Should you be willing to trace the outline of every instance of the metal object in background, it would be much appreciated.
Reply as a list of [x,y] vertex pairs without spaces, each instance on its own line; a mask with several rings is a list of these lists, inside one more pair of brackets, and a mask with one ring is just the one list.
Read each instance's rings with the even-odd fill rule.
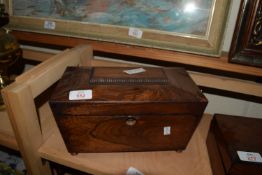
[[[0,33],[0,90],[2,89],[9,84],[14,81],[14,79],[17,75],[21,74],[24,68],[24,63],[22,59],[22,50],[19,45],[19,44],[15,38],[15,37],[8,33],[8,31],[3,28],[1,28],[9,22],[8,15],[9,14],[5,13],[5,9],[3,4],[0,4],[0,26],[1,24]],[[0,94],[0,110],[4,108],[4,103],[2,98]]]
[[5,11],[5,7],[4,4],[0,4],[0,25],[1,27],[7,24],[8,24],[9,20],[8,15]]
[[[2,76],[1,75],[0,73],[0,92],[5,86],[5,82]],[[0,96],[0,110],[4,109],[4,105],[3,100],[1,94]]]

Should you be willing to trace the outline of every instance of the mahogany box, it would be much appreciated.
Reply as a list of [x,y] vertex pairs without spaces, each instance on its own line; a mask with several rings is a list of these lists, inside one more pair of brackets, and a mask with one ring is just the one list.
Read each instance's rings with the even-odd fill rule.
[[69,153],[106,152],[152,151],[171,150],[181,150],[185,149],[192,135],[202,116],[204,110],[208,101],[183,68],[132,68],[116,67],[118,68],[106,67],[85,68],[77,67],[68,67],[52,93],[49,103]]
[[262,151],[262,119],[250,118],[245,117],[216,114],[213,118],[208,135],[207,140],[207,146],[212,169],[213,171],[213,175],[262,175],[262,157],[261,159]]

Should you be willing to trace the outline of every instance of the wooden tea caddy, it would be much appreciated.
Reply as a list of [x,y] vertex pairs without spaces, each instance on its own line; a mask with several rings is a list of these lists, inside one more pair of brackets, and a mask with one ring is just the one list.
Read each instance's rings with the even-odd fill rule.
[[224,115],[220,114],[216,114],[213,118],[207,139],[207,146],[212,169],[213,171],[213,175],[262,175],[262,161],[261,157],[262,153],[262,119],[250,118],[245,117]]
[[96,67],[92,68],[76,67],[68,67],[53,92],[49,102],[51,108],[67,148],[70,153],[111,152],[150,151],[179,150],[184,150],[201,118],[208,101],[183,68],[159,68],[145,67],[141,68],[111,67]]

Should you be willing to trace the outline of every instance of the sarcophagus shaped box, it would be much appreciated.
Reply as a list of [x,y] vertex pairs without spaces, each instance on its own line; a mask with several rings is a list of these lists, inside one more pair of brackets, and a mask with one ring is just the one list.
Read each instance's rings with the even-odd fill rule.
[[262,175],[262,136],[262,119],[248,118],[247,117],[233,116],[217,114],[213,117],[207,139],[207,146],[211,164],[213,172],[213,175]]
[[155,151],[166,150],[181,150],[185,149],[200,119],[207,104],[207,100],[183,68],[119,68],[100,67],[92,68],[68,67],[65,72],[54,91],[49,102],[62,136],[69,152],[74,153],[99,152]]

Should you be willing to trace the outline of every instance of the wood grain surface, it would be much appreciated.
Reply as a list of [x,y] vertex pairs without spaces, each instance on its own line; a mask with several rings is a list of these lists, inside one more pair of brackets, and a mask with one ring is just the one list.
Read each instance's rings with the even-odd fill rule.
[[[255,152],[261,154],[262,152],[262,142],[261,138],[262,128],[262,120],[260,119],[235,116],[217,114],[212,121],[208,142],[208,149],[210,153],[210,157],[214,173],[222,171],[226,174],[235,175],[260,175],[262,170],[262,164],[258,162],[245,161],[241,161],[236,151]],[[221,161],[222,166],[218,165]]]
[[19,149],[16,141],[14,132],[10,123],[10,121],[7,114],[6,110],[0,110],[0,144],[9,148],[11,148],[15,150],[17,150]]
[[[207,104],[207,100],[183,68],[153,68],[143,67],[145,71],[134,75],[128,75],[123,71],[132,69],[117,67],[118,68],[103,67],[88,68],[68,67],[55,88],[49,101],[52,110],[69,152],[74,153],[101,152],[151,151],[176,150],[181,150],[185,149],[200,119]],[[68,94],[74,90],[92,90],[92,98],[87,100],[68,100]],[[99,82],[99,84],[90,82],[95,77]],[[157,81],[151,82],[155,80],[166,80],[166,83]],[[170,130],[167,135],[166,129]]]

